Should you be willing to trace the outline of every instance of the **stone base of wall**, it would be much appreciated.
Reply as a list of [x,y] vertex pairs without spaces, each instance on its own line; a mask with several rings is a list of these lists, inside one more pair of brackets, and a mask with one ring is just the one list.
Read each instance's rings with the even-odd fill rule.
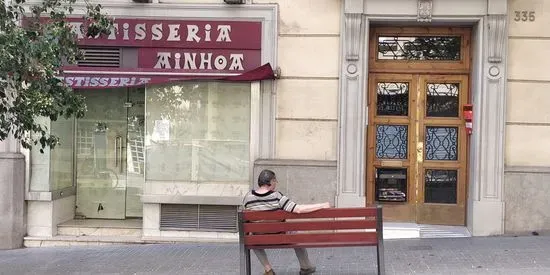
[[279,182],[277,189],[297,203],[302,204],[329,202],[333,205],[337,190],[337,170],[336,161],[322,161],[300,160],[256,160],[254,167],[254,188],[257,188],[257,179],[260,172],[264,169],[269,169],[275,172]]
[[505,184],[504,188],[505,198],[505,234],[523,234],[530,233],[534,231],[550,231],[550,167],[546,168],[536,167],[507,167],[505,174]]
[[0,249],[13,249],[23,247],[23,238],[26,232],[25,227],[24,197],[25,175],[25,160],[23,155],[18,153],[0,153],[0,243]]

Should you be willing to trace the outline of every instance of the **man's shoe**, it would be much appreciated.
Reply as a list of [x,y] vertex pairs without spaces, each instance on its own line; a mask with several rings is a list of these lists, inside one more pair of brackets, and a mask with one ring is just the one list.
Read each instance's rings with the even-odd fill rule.
[[264,272],[264,275],[276,275],[274,271],[273,270],[272,268],[271,270],[267,271]]
[[299,274],[302,275],[307,275],[315,273],[316,269],[315,267],[309,267],[311,268],[303,269],[304,268],[300,269],[300,270]]

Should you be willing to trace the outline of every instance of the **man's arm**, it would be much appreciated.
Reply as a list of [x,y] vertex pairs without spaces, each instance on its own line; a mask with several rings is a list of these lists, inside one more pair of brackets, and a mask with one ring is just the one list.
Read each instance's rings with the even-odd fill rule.
[[301,214],[302,213],[308,213],[316,211],[322,209],[326,208],[330,208],[330,204],[328,202],[324,202],[326,203],[312,204],[296,205],[296,206],[293,211],[295,213]]

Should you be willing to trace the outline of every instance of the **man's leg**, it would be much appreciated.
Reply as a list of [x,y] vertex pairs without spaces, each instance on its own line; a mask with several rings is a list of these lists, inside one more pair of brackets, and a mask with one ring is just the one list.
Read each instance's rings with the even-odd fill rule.
[[309,270],[313,269],[314,271],[314,267],[311,263],[308,256],[307,250],[304,248],[294,248],[295,252],[300,264],[301,270]]
[[267,255],[264,249],[253,249],[253,250],[260,262],[264,268],[265,271],[267,272],[271,270],[272,270],[272,266],[271,266],[267,257]]

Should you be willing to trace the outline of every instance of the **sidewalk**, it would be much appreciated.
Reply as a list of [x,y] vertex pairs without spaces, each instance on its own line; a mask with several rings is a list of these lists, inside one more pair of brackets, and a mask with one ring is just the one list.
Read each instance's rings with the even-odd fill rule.
[[[239,274],[238,244],[159,244],[152,245],[100,246],[20,249],[0,252],[0,274],[155,274]],[[518,274],[522,275],[535,274],[550,274],[550,236],[527,236],[523,237],[497,237],[442,239],[406,239],[385,241],[386,274]],[[330,248],[309,250],[311,259],[317,266],[318,274],[376,274],[375,248]],[[272,250],[268,252],[277,274],[297,274],[298,266],[293,250]],[[257,259],[252,257],[253,274],[262,274]]]

